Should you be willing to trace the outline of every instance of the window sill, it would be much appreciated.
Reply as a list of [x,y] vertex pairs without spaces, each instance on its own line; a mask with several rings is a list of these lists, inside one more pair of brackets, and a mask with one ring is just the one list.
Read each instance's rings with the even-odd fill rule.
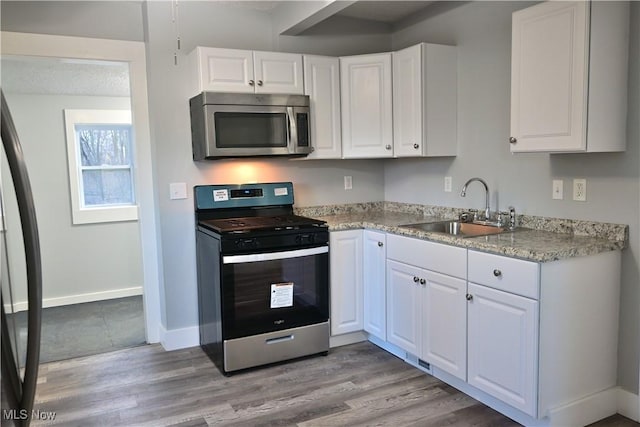
[[73,225],[84,224],[113,222],[138,221],[138,207],[134,205],[132,206],[121,206],[105,207],[85,208],[78,210],[73,209]]

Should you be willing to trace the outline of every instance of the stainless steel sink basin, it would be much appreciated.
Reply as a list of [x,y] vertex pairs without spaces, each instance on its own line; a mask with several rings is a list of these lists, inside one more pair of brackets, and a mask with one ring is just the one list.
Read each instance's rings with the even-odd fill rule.
[[430,232],[434,232],[463,237],[472,237],[489,235],[494,234],[499,234],[505,231],[503,228],[495,226],[472,223],[467,223],[453,220],[449,221],[432,222],[411,224],[401,225],[401,227]]

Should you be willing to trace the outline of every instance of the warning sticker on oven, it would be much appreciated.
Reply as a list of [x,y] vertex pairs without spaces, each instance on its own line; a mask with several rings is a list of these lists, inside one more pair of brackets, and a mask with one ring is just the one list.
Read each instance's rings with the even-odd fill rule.
[[293,298],[294,290],[293,292],[294,282],[282,282],[284,283],[271,284],[271,301],[270,308],[274,308],[293,307]]
[[223,201],[227,201],[229,200],[228,191],[227,189],[218,189],[220,190],[215,190],[213,191],[214,201],[217,202]]

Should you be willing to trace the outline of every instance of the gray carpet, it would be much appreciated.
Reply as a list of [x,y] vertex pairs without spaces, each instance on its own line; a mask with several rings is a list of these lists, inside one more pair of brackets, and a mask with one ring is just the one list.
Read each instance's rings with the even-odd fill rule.
[[[42,322],[41,352],[40,359],[41,363],[103,353],[144,344],[145,340],[144,320],[142,296],[124,298],[47,308],[43,309]],[[24,363],[26,347],[26,312],[19,312],[14,315],[18,333],[20,359]]]

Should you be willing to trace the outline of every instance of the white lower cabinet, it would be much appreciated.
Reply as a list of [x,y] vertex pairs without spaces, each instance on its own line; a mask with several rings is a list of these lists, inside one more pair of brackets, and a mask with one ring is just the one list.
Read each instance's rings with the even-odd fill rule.
[[386,340],[386,287],[385,283],[386,275],[386,233],[369,230],[364,230],[363,237],[363,299],[364,311],[363,315],[364,325],[364,330],[370,334],[384,341]]
[[531,416],[535,417],[537,413],[538,346],[539,306],[538,302],[540,265],[537,263],[469,250],[468,256],[468,285],[467,304],[468,326],[467,330],[468,348],[468,383]]
[[468,311],[468,383],[473,386],[532,416],[536,416],[538,329],[538,301],[475,284],[469,282],[468,289],[469,296]]
[[466,381],[467,369],[467,341],[466,333],[467,329],[466,284],[465,280],[441,274],[427,271],[422,304],[424,317],[422,339],[422,359],[461,379]]
[[[434,375],[488,404],[502,402],[497,409],[522,424],[528,425],[532,420],[546,418],[551,425],[586,425],[616,412],[607,406],[616,387],[618,319],[621,253],[616,251],[543,263],[538,263],[407,237],[373,231],[352,230],[331,233],[331,335],[364,330],[382,340],[388,350],[402,357],[402,350],[413,364],[416,357],[431,364]],[[586,405],[598,411],[584,411]]]
[[387,264],[387,341],[398,346],[408,352],[417,356],[421,347],[421,331],[422,321],[420,296],[422,291],[419,281],[424,272],[422,269],[388,259]]
[[444,370],[465,380],[466,368],[466,309],[465,304],[466,282],[466,249],[395,235],[387,235],[387,341],[432,364],[436,364]]
[[330,313],[331,335],[336,335],[363,330],[363,230],[357,229],[330,233]]

